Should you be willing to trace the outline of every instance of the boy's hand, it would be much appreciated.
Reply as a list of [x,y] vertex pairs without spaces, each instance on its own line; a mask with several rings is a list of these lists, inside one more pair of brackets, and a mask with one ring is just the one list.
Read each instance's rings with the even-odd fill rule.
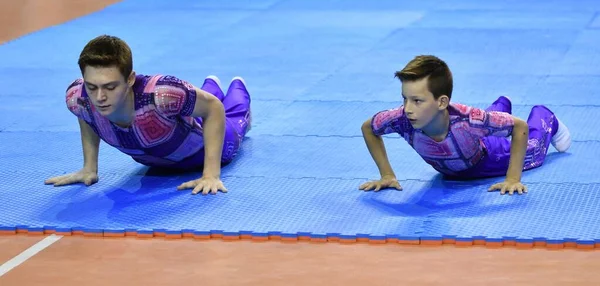
[[77,172],[65,175],[54,177],[48,179],[43,183],[47,184],[53,184],[55,187],[60,186],[78,183],[83,183],[87,186],[90,186],[98,181],[98,177],[97,172],[89,171],[83,169]]
[[199,179],[194,180],[184,183],[177,187],[178,190],[183,190],[192,188],[192,194],[197,194],[202,191],[202,195],[206,195],[210,192],[212,194],[216,194],[219,190],[226,194],[227,190],[220,179],[216,177],[204,177],[204,176]]
[[391,176],[385,176],[380,179],[381,180],[367,182],[363,184],[358,188],[361,190],[367,191],[372,190],[376,191],[377,192],[383,189],[390,188],[394,188],[401,191],[402,189],[401,185],[399,183],[395,177]]
[[518,181],[513,181],[507,180],[503,182],[495,184],[490,187],[488,191],[492,192],[490,191],[500,190],[500,194],[503,195],[507,192],[512,196],[515,191],[519,194],[527,193],[527,187],[522,184],[522,183]]

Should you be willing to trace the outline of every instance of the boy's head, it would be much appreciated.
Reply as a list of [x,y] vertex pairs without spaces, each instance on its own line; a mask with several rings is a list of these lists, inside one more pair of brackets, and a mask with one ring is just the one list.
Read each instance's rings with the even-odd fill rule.
[[101,35],[88,42],[81,52],[78,62],[84,81],[85,88],[93,104],[100,113],[106,116],[120,110],[123,106],[129,90],[133,85],[135,81],[135,74],[133,71],[132,54],[128,45],[122,40],[117,37],[106,35]]
[[453,88],[453,81],[452,74],[446,63],[435,56],[429,55],[422,55],[416,57],[407,64],[402,70],[395,73],[395,77],[399,78],[402,83],[402,95],[404,99],[404,110],[407,116],[415,128],[422,128],[428,125],[435,116],[441,111],[446,109],[450,100]]

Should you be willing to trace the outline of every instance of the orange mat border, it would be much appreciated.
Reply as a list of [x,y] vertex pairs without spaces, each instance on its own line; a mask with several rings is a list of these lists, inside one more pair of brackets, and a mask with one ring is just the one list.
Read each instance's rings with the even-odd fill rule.
[[51,234],[66,236],[79,236],[91,238],[125,238],[148,239],[160,239],[169,240],[188,239],[200,241],[217,240],[232,242],[237,241],[272,242],[295,243],[303,242],[316,243],[360,244],[381,245],[390,245],[394,244],[401,245],[426,246],[432,247],[437,246],[453,245],[459,247],[511,248],[524,249],[543,248],[553,250],[596,250],[600,249],[600,242],[589,243],[580,243],[576,241],[557,241],[547,242],[542,240],[532,241],[519,241],[515,239],[506,239],[489,241],[485,239],[457,239],[453,238],[431,239],[415,239],[407,240],[395,238],[373,239],[363,237],[348,239],[333,235],[316,237],[308,235],[299,235],[292,237],[277,234],[261,235],[221,233],[219,232],[207,234],[195,234],[191,232],[177,232],[155,231],[148,232],[128,231],[85,231],[81,230],[67,231],[58,231],[50,229],[16,229],[12,230],[0,230],[0,235],[8,236],[13,235],[43,236]]

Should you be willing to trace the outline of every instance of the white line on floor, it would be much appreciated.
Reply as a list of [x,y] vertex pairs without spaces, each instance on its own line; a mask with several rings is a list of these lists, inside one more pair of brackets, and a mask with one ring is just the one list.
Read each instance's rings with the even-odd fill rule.
[[18,266],[26,261],[41,251],[60,239],[63,236],[58,236],[53,234],[46,237],[32,246],[6,262],[0,266],[0,277],[2,276],[14,268]]

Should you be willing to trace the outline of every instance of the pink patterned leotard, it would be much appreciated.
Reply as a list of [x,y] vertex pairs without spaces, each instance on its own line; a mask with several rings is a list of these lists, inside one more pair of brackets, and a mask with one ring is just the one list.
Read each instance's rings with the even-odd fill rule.
[[[98,113],[88,96],[82,79],[78,79],[69,85],[66,94],[66,101],[68,108],[72,113],[86,122],[102,140],[124,153],[129,155],[136,161],[144,165],[177,168],[189,168],[198,167],[203,164],[204,156],[203,131],[200,118],[191,117],[196,100],[196,92],[192,85],[185,81],[172,76],[151,75],[137,75],[133,89],[135,96],[135,117],[130,127],[124,128],[113,123]],[[231,153],[229,157],[232,157],[239,142],[231,142],[235,140],[241,141],[240,136],[230,136],[236,138],[225,142],[225,149]],[[235,149],[227,145],[236,145]],[[226,161],[232,158],[222,158]],[[228,130],[228,134],[233,132]]]
[[442,142],[437,142],[429,137],[420,130],[413,128],[410,122],[404,113],[403,106],[396,108],[379,112],[372,118],[372,131],[377,135],[396,133],[400,134],[423,159],[436,170],[446,175],[456,175],[477,165],[484,157],[486,153],[486,147],[482,139],[487,136],[507,137],[511,135],[514,122],[513,117],[508,113],[493,111],[488,111],[456,103],[451,103],[448,108],[450,120],[448,136]]

